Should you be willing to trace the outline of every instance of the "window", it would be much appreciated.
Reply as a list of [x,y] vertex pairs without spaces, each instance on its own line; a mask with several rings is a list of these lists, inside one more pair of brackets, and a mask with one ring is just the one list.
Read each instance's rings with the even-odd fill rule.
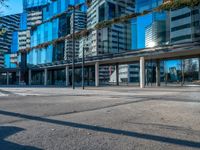
[[191,35],[185,35],[177,37],[171,39],[172,42],[175,42],[188,39],[191,39]]
[[173,16],[171,20],[174,21],[182,19],[190,16],[190,13],[185,13],[185,14],[174,17]]

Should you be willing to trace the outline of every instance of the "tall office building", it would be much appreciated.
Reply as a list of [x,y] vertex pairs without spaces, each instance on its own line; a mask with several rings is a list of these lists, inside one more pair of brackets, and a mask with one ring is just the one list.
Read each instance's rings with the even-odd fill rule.
[[[175,44],[189,42],[199,41],[200,39],[200,5],[193,8],[188,8],[186,7],[178,9],[172,10],[169,13],[168,22],[169,20],[170,26],[170,42],[171,44]],[[184,70],[185,72],[190,74],[191,75],[190,79],[186,79],[186,77],[185,76],[185,80],[197,79],[196,77],[192,76],[191,71],[196,72],[196,74],[198,74],[197,71],[198,67],[193,67],[195,66],[199,66],[198,64],[200,63],[200,59],[186,59],[182,62],[184,63]]]
[[163,3],[163,0],[137,0],[135,1],[136,7],[136,12],[143,12],[145,10],[153,10],[151,9],[155,8]]
[[0,17],[0,27],[1,31],[0,38],[0,67],[1,69],[4,65],[4,54],[8,53],[12,53],[11,52],[12,39],[16,37],[18,35],[14,34],[13,33],[13,32],[19,30],[20,22],[20,15],[18,14],[14,14],[16,15],[11,15]]
[[[165,23],[166,17],[164,13],[152,13],[132,20],[132,49],[142,49],[148,47],[153,47],[159,45],[164,42],[165,42],[166,38]],[[130,82],[139,82],[139,71],[140,69],[139,64],[135,63],[137,64],[126,65],[122,66],[122,70],[119,76],[123,77],[123,80]],[[138,12],[142,12],[146,10],[152,10],[152,9],[157,7],[163,3],[163,0],[135,0],[135,11]],[[153,73],[152,65],[153,66],[155,67],[155,63],[147,63],[146,66],[146,72],[148,72],[148,77],[149,79],[146,79],[147,84],[150,80],[152,81],[153,76],[150,74]],[[125,70],[129,70],[127,74],[124,74]],[[161,63],[161,71],[163,67]],[[164,72],[162,71],[161,75]]]
[[16,68],[18,65],[18,57],[17,53],[18,49],[18,42],[19,44],[18,37],[18,33],[19,32],[15,31],[12,33],[12,37],[11,48],[10,52],[5,54],[4,57],[4,67],[7,68]]
[[47,5],[50,0],[23,0],[23,6],[24,10],[32,9],[35,8],[41,8]]
[[185,7],[180,9],[172,10],[171,10],[169,14],[170,30],[170,40],[171,44],[178,43],[191,42],[200,39],[200,6],[198,6],[194,8],[193,9]]
[[[129,50],[131,49],[131,22],[128,21],[127,23],[123,23],[115,24],[110,27],[108,27],[98,30],[93,31],[88,37],[89,41],[88,40],[89,49],[87,55],[90,56],[94,56],[109,53],[116,53]],[[112,0],[111,1],[105,0],[93,0],[92,3],[88,9],[87,14],[87,29],[94,28],[96,24],[103,21],[112,19],[127,14],[134,12],[134,1],[126,0],[128,1]]]
[[[95,30],[90,33],[87,38],[88,39],[86,45],[88,46],[86,52],[85,50],[86,56],[95,56],[105,54],[114,53],[118,53],[126,51],[131,49],[131,41],[132,43],[131,36],[131,20],[124,23],[120,23],[112,25],[109,27],[104,28],[99,30]],[[119,0],[92,0],[91,4],[88,9],[87,12],[87,27],[88,29],[93,28],[100,22],[107,20],[109,20],[128,14],[133,13],[135,10],[134,0],[127,0],[123,1]],[[111,66],[100,66],[100,81],[103,82],[111,81],[109,80],[112,79],[112,74],[110,73],[114,73],[115,69]]]
[[165,45],[166,43],[166,21],[154,21],[153,23],[146,27],[145,34],[145,46],[146,48],[158,46]]
[[[42,13],[43,18],[42,23],[36,28],[32,30],[31,39],[31,47],[33,47],[46,42],[50,42],[59,38],[67,35],[70,34],[70,30],[71,28],[70,23],[70,19],[69,14],[71,13],[61,15],[57,18],[56,18],[51,21],[44,22],[47,20],[59,14],[61,14],[67,10],[69,5],[79,3],[79,1],[59,0],[56,1],[52,1],[45,5],[43,9],[42,8],[43,15]],[[64,60],[65,52],[65,41],[64,41],[53,44],[52,44],[47,47],[39,49],[34,49],[29,52],[27,56],[27,61],[28,65],[34,65],[48,63],[53,63],[51,62],[57,61]],[[81,16],[79,13],[79,17]]]
[[34,8],[30,6],[29,5],[29,9],[26,9],[21,15],[21,19],[20,21],[22,25],[20,26],[19,35],[19,50],[26,49],[26,48],[30,48],[31,34],[31,27],[32,27],[41,23],[42,23],[43,15],[42,11],[42,7],[35,8],[35,5]]
[[[86,16],[86,12],[84,12],[80,10],[76,10],[75,13],[75,17],[73,20],[73,14],[71,14],[70,18],[67,19],[70,19],[70,34],[74,33],[73,32],[73,23],[74,25],[74,31],[75,33],[80,31],[86,29],[87,20]],[[65,40],[65,60],[71,60],[72,58],[73,41],[70,39],[71,40],[67,40],[69,39]],[[77,58],[79,57],[79,53],[82,46],[80,42],[81,42],[82,39],[79,39],[75,41],[75,57]]]
[[21,30],[19,31],[18,32],[18,36],[19,46],[19,50],[24,50],[22,49],[30,48],[30,30]]
[[19,50],[25,49],[30,47],[31,33],[31,27],[32,27],[38,24],[42,23],[43,15],[42,11],[43,7],[47,5],[48,0],[23,0],[23,8],[24,12],[21,15],[20,22],[19,39]]
[[38,9],[36,10],[31,10],[27,12],[27,28],[30,29],[31,27],[36,25],[42,23],[43,16],[42,11],[42,9]]

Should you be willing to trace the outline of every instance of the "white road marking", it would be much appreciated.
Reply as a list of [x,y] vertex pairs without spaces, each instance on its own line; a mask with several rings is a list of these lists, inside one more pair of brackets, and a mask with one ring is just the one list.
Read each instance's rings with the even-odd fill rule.
[[7,94],[0,93],[0,97],[5,97],[9,95]]
[[41,96],[41,94],[28,93],[21,93],[15,92],[14,94],[21,96]]

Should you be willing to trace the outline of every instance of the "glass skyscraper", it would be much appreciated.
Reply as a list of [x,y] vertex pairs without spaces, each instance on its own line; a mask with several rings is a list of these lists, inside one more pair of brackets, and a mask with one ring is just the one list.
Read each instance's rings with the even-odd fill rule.
[[23,6],[24,10],[31,9],[37,7],[41,7],[45,5],[47,5],[50,0],[23,0]]
[[[73,23],[75,32],[90,30],[86,35],[78,37],[75,41],[75,57],[78,59],[82,58],[83,54],[83,50],[85,50],[85,57],[91,57],[93,56],[100,57],[100,55],[119,53],[139,49],[164,45],[170,43],[170,38],[171,36],[171,41],[179,39],[179,34],[174,34],[180,31],[178,30],[185,30],[189,25],[183,25],[176,23],[176,19],[181,17],[181,13],[176,15],[176,9],[172,13],[171,20],[167,21],[170,17],[164,12],[155,12],[123,22],[117,23],[101,28],[94,28],[98,25],[105,21],[110,20],[118,22],[115,18],[120,17],[137,12],[142,12],[145,10],[151,10],[162,4],[163,0],[90,0],[91,3],[84,4],[79,9],[75,11],[75,19],[73,19],[73,12],[68,10],[69,6],[83,3],[87,0],[23,0],[24,12],[19,15],[20,21],[18,31],[12,32],[12,41],[10,41],[10,47],[6,52],[4,64],[6,68],[16,68],[20,70],[21,80],[26,80],[26,84],[28,84],[28,72],[30,68],[35,67],[58,64],[61,64],[65,62],[72,61],[72,55],[73,45],[72,39],[64,39],[65,36],[72,34],[73,30]],[[138,64],[133,64],[131,65],[123,65],[119,66],[119,71],[121,82],[138,82],[139,78],[138,74],[139,68]],[[115,68],[112,66],[106,65],[108,66],[100,66],[100,80],[107,82],[115,80]],[[57,84],[63,81],[65,77],[63,69],[57,68],[55,70],[51,69],[48,69],[48,73],[49,84]],[[42,71],[33,71],[32,77],[35,84],[44,82],[43,77],[45,73]],[[196,22],[199,18],[199,7],[197,10],[185,13],[195,13],[195,15],[190,15],[194,20],[195,28],[191,26],[191,30],[196,31],[200,22]],[[192,37],[198,36],[199,35],[193,32]],[[81,75],[77,73],[79,80]],[[54,82],[52,81],[56,78],[58,81]],[[31,49],[36,46],[38,48]],[[173,25],[173,28],[168,28]],[[58,41],[59,38],[63,39]],[[184,33],[182,32],[180,36]]]
[[[70,13],[66,14],[64,14],[57,18],[49,22],[43,23],[36,28],[36,29],[32,30],[31,37],[31,47],[33,47],[43,43],[51,41],[64,36],[68,34],[70,34]],[[55,45],[49,45],[48,47],[39,49],[34,49],[28,53],[27,57],[27,61],[28,65],[35,65],[39,64],[50,63],[54,61],[64,60],[65,43],[64,41],[59,43]],[[44,7],[42,11],[43,13],[43,21],[47,20],[56,15],[61,14],[65,11],[66,11],[69,5],[75,5],[85,1],[81,0],[77,0],[73,1],[65,0],[57,0],[57,1],[49,3]],[[83,6],[82,10],[85,10],[85,7]]]
[[[148,14],[144,16],[136,18],[133,22],[135,22],[132,24],[134,24],[133,28],[135,31],[135,33],[133,33],[133,42],[137,44],[134,45],[134,49],[139,49],[147,47],[145,46],[146,32],[145,34],[146,29],[156,23],[153,23],[157,21],[162,21],[166,20],[166,14],[163,12],[156,12],[154,13]],[[145,10],[152,10],[152,9],[157,7],[162,4],[163,0],[136,0],[136,12],[143,12]],[[149,33],[148,35],[150,35]],[[150,36],[149,38],[151,38]]]
[[16,15],[11,15],[0,17],[1,34],[0,35],[0,68],[3,68],[4,66],[4,54],[8,54],[12,52],[12,53],[17,50],[17,44],[15,40],[17,40],[17,33],[15,31],[19,30],[20,26],[20,14],[14,14]]

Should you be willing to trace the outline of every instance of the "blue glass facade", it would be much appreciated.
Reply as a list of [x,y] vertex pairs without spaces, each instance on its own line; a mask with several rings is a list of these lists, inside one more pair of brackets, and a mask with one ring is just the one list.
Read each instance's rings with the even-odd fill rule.
[[141,12],[145,10],[150,10],[162,4],[163,2],[163,0],[136,0],[135,4],[136,2],[136,10],[137,12]]
[[17,54],[18,48],[18,31],[17,33],[16,31],[12,33],[12,37],[11,50],[10,54],[5,54],[4,57],[4,67],[7,68],[15,68],[17,67],[16,63],[18,62],[18,58]]
[[[56,19],[51,22],[48,22],[41,25],[37,27],[37,29],[32,32],[31,39],[31,47],[38,46],[36,45],[41,44],[45,42],[51,41],[58,38],[58,27],[59,19]],[[53,47],[52,45],[45,48],[39,49],[35,49],[29,52],[27,56],[27,63],[33,65],[41,64],[45,63],[49,63],[53,61]]]
[[12,37],[11,51],[11,53],[16,53],[18,50],[18,32],[13,32]]
[[[44,23],[40,25],[34,30],[32,31],[31,38],[31,47],[37,46],[37,45],[54,40],[62,36],[66,35],[70,33],[70,13],[69,15],[65,15],[58,17],[60,18],[55,19],[50,22]],[[55,45],[51,45],[46,48],[39,49],[35,49],[29,52],[27,56],[27,64],[30,65],[34,65],[46,63],[51,63],[51,62],[64,59],[64,42],[62,42]],[[63,12],[67,10],[65,9],[70,5],[75,5],[84,2],[85,0],[57,0],[57,1],[50,3],[45,7],[43,9],[43,21],[47,20],[54,16]],[[83,6],[81,9],[86,12],[86,6]]]
[[17,66],[14,62],[13,64],[11,60],[13,59],[11,55],[13,54],[5,54],[4,57],[4,67],[7,68],[16,68]]
[[20,15],[20,30],[26,30],[27,28],[27,14],[28,13],[24,12]]
[[49,1],[50,0],[23,0],[23,8],[26,9],[37,7],[43,6],[47,4]]
[[[160,20],[165,20],[166,18],[166,14],[162,12],[160,13],[156,13],[158,12],[150,14],[140,17],[139,16],[136,20],[135,18],[133,25],[134,24],[132,28],[135,29],[132,31],[136,31],[133,34],[133,42],[137,43],[135,44],[134,45],[134,49],[140,49],[145,48],[145,29],[155,21]],[[139,12],[143,12],[145,10],[150,10],[162,4],[163,2],[163,0],[136,0],[136,11]]]
[[[43,19],[46,20],[47,20],[54,16],[63,12],[67,10],[69,5],[74,5],[79,4],[85,2],[85,0],[57,0],[57,1],[50,3],[44,8],[43,9]],[[84,11],[86,11],[86,6],[82,6],[81,10]]]

